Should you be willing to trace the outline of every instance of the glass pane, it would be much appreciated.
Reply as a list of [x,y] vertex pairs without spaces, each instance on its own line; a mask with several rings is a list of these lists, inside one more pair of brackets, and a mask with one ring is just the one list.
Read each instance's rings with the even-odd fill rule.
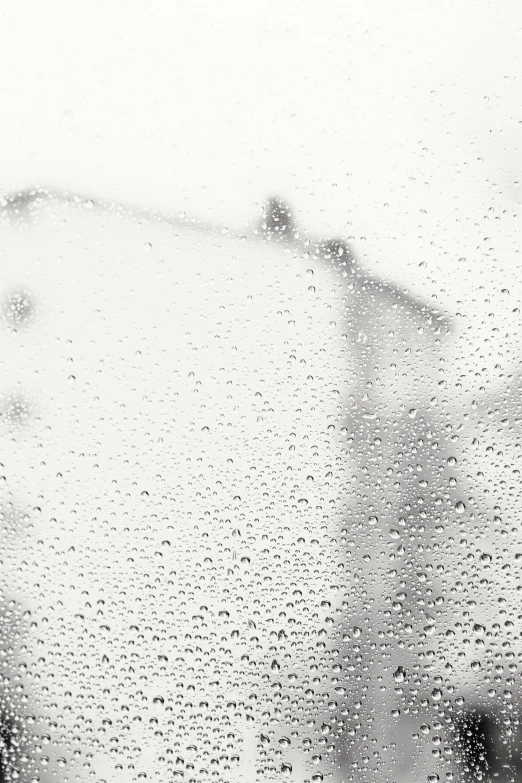
[[517,89],[520,28],[516,4],[370,1],[360,7],[222,3],[92,4],[85,10],[56,1],[3,9],[4,113],[0,202],[1,482],[0,782],[51,783],[136,781],[348,783],[354,781],[517,781],[521,773],[519,714],[520,609],[520,300]]

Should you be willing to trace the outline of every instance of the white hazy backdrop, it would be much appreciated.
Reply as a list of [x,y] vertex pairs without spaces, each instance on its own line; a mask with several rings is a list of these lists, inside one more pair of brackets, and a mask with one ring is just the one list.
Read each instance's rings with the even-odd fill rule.
[[452,398],[464,409],[482,390],[502,388],[519,344],[519,241],[522,108],[520,98],[522,19],[517,1],[371,0],[362,3],[271,0],[262,3],[200,0],[144,3],[95,0],[88,4],[23,1],[4,3],[0,12],[0,193],[31,184],[59,187],[186,213],[238,229],[257,219],[266,196],[275,192],[289,200],[305,230],[350,238],[367,269],[385,276],[454,316],[457,329],[449,364],[455,375],[449,385]]

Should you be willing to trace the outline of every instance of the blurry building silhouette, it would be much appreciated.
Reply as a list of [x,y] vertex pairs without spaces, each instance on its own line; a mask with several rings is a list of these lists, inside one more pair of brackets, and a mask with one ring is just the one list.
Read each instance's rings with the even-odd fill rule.
[[[33,600],[35,616],[51,614],[45,589],[54,590],[60,623],[73,616],[100,671],[109,672],[121,641],[112,629],[143,636],[155,584],[171,584],[177,613],[167,609],[168,592],[154,606],[158,625],[175,627],[143,677],[159,670],[167,689],[172,652],[192,692],[168,706],[167,718],[150,713],[150,733],[134,724],[138,770],[140,741],[163,759],[156,775],[171,774],[173,761],[159,749],[174,724],[202,723],[206,711],[226,727],[215,758],[237,756],[239,716],[256,736],[245,752],[255,757],[249,773],[270,781],[285,772],[307,775],[328,756],[333,760],[337,780],[442,778],[455,767],[455,757],[442,751],[455,740],[461,770],[487,775],[501,757],[495,719],[469,697],[464,708],[456,703],[465,683],[455,663],[460,651],[442,639],[442,621],[455,577],[450,539],[459,521],[461,497],[453,482],[456,451],[437,403],[439,363],[452,325],[446,315],[407,291],[364,270],[348,241],[317,237],[300,230],[289,206],[279,196],[269,199],[257,228],[238,235],[201,222],[69,193],[33,189],[6,199],[2,224],[27,270],[40,252],[55,269],[57,289],[55,323],[41,327],[47,343],[35,369],[48,380],[63,422],[53,421],[47,461],[60,467],[35,494],[48,492],[48,530],[41,540],[64,558],[47,561],[17,544],[32,515],[19,517],[6,561],[10,574],[21,582],[5,597],[26,613],[20,573],[33,569],[40,594]],[[32,729],[21,729],[22,702],[15,668],[24,661],[24,638],[53,640],[53,629],[38,631],[29,615],[10,653],[4,700],[2,765],[16,769],[22,752],[31,756]],[[209,626],[221,635],[225,676],[249,684],[228,700],[211,697],[224,675],[216,669],[209,681],[193,685],[191,668],[180,652],[203,656],[203,637]],[[65,631],[68,642],[52,662],[56,704],[67,704],[72,714],[91,687],[101,704],[105,684],[68,662],[76,690],[64,682],[65,657],[75,658],[73,631]],[[38,328],[39,294],[13,278],[4,294],[1,311],[5,330],[23,338]],[[5,390],[2,410],[3,436],[14,451],[17,438],[32,425],[31,387]],[[248,590],[237,581],[240,567],[260,592],[245,617],[233,621],[245,629],[244,639],[212,591],[217,583],[241,604]],[[81,602],[92,608],[85,551],[102,565],[90,578],[106,580],[95,605],[102,616],[112,588],[120,597],[119,612],[111,623],[93,620]],[[237,353],[251,362],[234,366],[243,384],[228,412],[229,386],[220,395],[203,393]],[[182,547],[203,585],[191,603],[183,597],[191,576],[179,577]],[[154,580],[143,565],[133,565],[139,546],[171,569]],[[184,497],[187,521],[196,523],[192,534],[174,529],[154,540],[179,512]],[[71,720],[79,746],[91,741],[91,724]],[[188,781],[203,775],[179,751],[178,767]],[[221,435],[225,414],[243,427],[237,439]],[[176,289],[179,258],[192,301],[185,301]],[[140,567],[144,577],[130,597],[121,589]],[[75,387],[84,362],[81,392],[69,406],[66,389]],[[143,603],[140,624],[126,617],[127,606]],[[114,704],[99,721],[99,731],[117,721]],[[293,734],[297,725],[307,728],[299,748]],[[65,342],[64,355],[52,353],[57,336]],[[122,348],[135,321],[132,352]],[[8,648],[13,630],[7,623],[2,646]],[[216,467],[225,447],[231,451],[223,468]],[[231,562],[221,575],[214,561],[225,563],[225,552]],[[154,243],[144,242],[149,226],[155,226]],[[171,343],[177,358],[165,372]],[[220,507],[214,498],[226,491],[231,495]],[[29,705],[43,696],[34,684]],[[420,725],[428,725],[429,736],[415,736]],[[180,494],[170,495],[163,472]],[[67,343],[82,342],[78,358]],[[230,637],[242,645],[234,659]],[[137,653],[124,678],[141,663]],[[146,518],[145,534],[132,517]],[[190,257],[191,243],[205,248]],[[260,477],[244,487],[244,475]],[[54,579],[53,561],[64,570]],[[209,466],[196,465],[211,452]],[[60,519],[67,500],[69,520]],[[245,492],[253,508],[243,509]],[[120,709],[130,711],[130,695]],[[273,277],[267,259],[273,251]],[[287,613],[293,624],[282,627]]]

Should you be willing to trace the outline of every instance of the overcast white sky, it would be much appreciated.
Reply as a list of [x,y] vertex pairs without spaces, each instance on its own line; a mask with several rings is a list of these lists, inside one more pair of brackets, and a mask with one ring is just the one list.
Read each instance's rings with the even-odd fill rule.
[[[318,228],[344,230],[349,206],[364,214],[369,224],[386,201],[392,210],[407,197],[401,190],[411,175],[429,179],[431,192],[451,182],[455,162],[485,160],[477,179],[493,174],[505,190],[512,186],[513,163],[518,163],[519,82],[522,15],[516,0],[494,4],[479,0],[367,0],[361,3],[286,0],[248,1],[160,0],[150,3],[97,0],[84,5],[58,0],[3,3],[0,32],[2,137],[0,168],[3,187],[22,181],[53,181],[71,187],[87,187],[128,197],[135,191],[143,199],[176,207],[185,200],[198,212],[239,223],[247,219],[264,194],[275,189],[287,195]],[[423,146],[429,150],[423,162],[420,157]]]
[[[49,184],[174,209],[239,227],[257,216],[265,196],[275,191],[289,199],[306,229],[353,237],[368,266],[380,269],[428,297],[434,294],[455,308],[464,289],[484,274],[486,283],[517,274],[518,217],[513,218],[522,191],[515,186],[522,168],[519,140],[522,120],[519,53],[522,43],[522,16],[518,0],[368,0],[364,2],[292,0],[267,0],[261,3],[238,0],[159,0],[149,3],[95,0],[83,5],[60,0],[4,2],[0,15],[0,187],[4,190],[32,183]],[[492,274],[479,246],[487,235],[503,266]],[[510,212],[496,228],[483,220],[489,207]]]

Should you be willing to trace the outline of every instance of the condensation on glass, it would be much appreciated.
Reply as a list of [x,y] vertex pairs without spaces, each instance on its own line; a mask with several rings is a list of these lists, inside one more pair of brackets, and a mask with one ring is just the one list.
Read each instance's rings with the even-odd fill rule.
[[[519,407],[515,374],[494,398],[479,402],[458,422],[444,376],[454,317],[405,290],[366,272],[346,240],[309,236],[280,199],[271,199],[257,226],[241,234],[187,218],[38,188],[5,198],[0,216],[3,268],[1,303],[3,381],[0,389],[2,553],[2,773],[5,780],[36,781],[282,781],[486,780],[493,769],[510,781],[516,766],[519,636],[516,518]],[[487,491],[488,479],[504,497],[507,509]]]

